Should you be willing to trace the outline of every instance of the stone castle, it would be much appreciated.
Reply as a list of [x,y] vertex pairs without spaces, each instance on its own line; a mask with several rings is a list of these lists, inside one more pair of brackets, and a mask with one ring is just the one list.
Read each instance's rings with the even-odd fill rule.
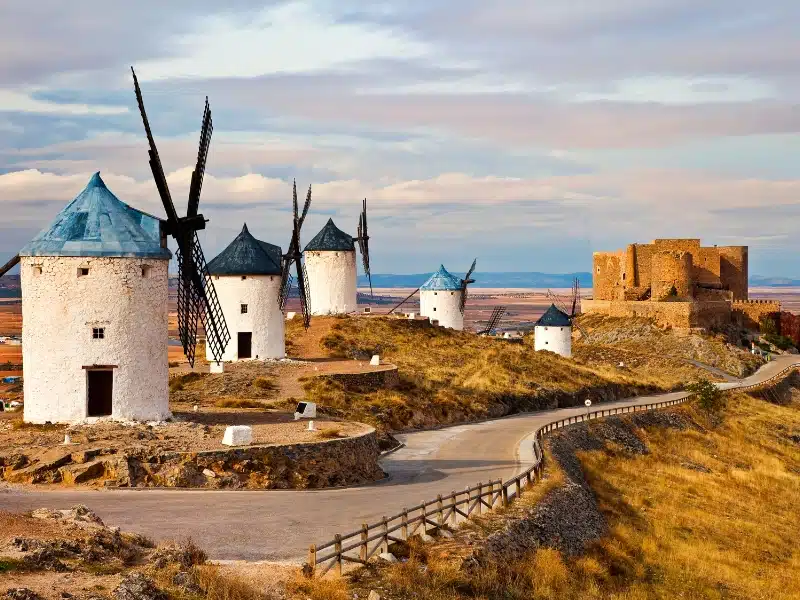
[[593,256],[593,300],[581,301],[583,312],[605,314],[611,316],[653,318],[659,325],[685,329],[706,329],[723,327],[732,323],[751,329],[757,329],[762,318],[780,312],[780,303],[770,301],[752,301],[748,299],[748,246],[724,246],[702,247],[699,239],[658,239],[649,244],[630,244],[626,249],[613,252],[595,252]]

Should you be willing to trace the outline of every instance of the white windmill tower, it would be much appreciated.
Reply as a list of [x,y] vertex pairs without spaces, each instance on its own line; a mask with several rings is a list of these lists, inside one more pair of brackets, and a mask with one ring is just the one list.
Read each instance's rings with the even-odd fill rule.
[[[251,234],[245,224],[241,232],[220,254],[208,263],[208,269],[213,281],[231,337],[222,354],[222,362],[250,359],[285,358],[284,320],[281,308],[282,290],[282,253],[280,247],[257,239]],[[209,362],[214,360],[211,348],[207,346],[206,357]]]
[[372,291],[369,257],[366,208],[366,198],[363,203],[358,226],[358,237],[353,237],[340,230],[330,218],[323,228],[304,248],[304,266],[307,276],[309,299],[310,315],[331,315],[351,313],[357,311],[357,275],[355,242],[358,242],[362,257],[364,270],[370,281],[370,287]]
[[178,268],[178,329],[185,354],[193,366],[198,324],[203,324],[208,344],[217,351],[226,344],[229,336],[196,232],[207,224],[198,207],[212,128],[210,108],[206,102],[196,166],[192,178],[186,217],[177,215],[145,112],[141,93],[134,73],[134,87],[149,146],[149,162],[167,217],[165,221],[137,210],[117,199],[96,172],[85,189],[57,216],[54,222],[0,269],[0,277],[20,262],[23,303],[24,420],[31,422],[74,422],[90,416],[137,420],[160,420],[168,417],[168,265],[171,254],[167,248],[167,235],[175,239]]
[[576,277],[573,284],[571,308],[567,307],[563,299],[548,289],[548,297],[554,301],[544,314],[534,323],[534,351],[547,350],[558,354],[566,358],[571,358],[572,328],[577,327],[584,339],[587,337],[586,333],[574,320],[579,311],[580,293],[580,286],[579,281]]
[[467,285],[475,282],[470,277],[476,267],[476,259],[463,279],[457,277],[448,272],[443,265],[419,288],[420,294],[420,314],[438,322],[440,326],[457,330],[464,330],[464,314],[467,296]]

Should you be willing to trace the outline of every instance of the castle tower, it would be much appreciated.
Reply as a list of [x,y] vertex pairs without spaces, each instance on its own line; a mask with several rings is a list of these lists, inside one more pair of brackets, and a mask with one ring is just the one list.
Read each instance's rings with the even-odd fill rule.
[[[226,362],[247,359],[285,358],[284,319],[280,305],[282,262],[281,247],[258,240],[251,235],[246,225],[232,242],[217,256],[208,265],[231,337],[223,353],[222,360]],[[214,358],[208,345],[206,349],[206,359],[213,362]]]
[[651,301],[660,301],[672,296],[678,299],[687,300],[692,298],[693,290],[692,270],[693,266],[692,254],[686,251],[674,250],[655,252],[652,257],[651,269],[652,273],[651,278]]
[[547,350],[571,359],[572,322],[569,316],[552,304],[534,325],[534,351]]
[[330,218],[320,232],[309,242],[304,251],[304,262],[309,290],[309,310],[311,315],[330,315],[351,313],[357,310],[357,275],[355,247],[353,237],[338,229]]
[[97,172],[82,192],[58,214],[54,221],[20,251],[23,306],[24,420],[33,423],[70,423],[90,417],[107,417],[145,421],[167,419],[170,415],[168,403],[168,266],[171,255],[160,232],[160,220],[124,204],[107,188]]
[[437,320],[440,326],[457,330],[463,330],[464,324],[464,316],[460,309],[462,280],[451,274],[441,265],[438,271],[431,276],[420,288],[420,314],[433,320]]

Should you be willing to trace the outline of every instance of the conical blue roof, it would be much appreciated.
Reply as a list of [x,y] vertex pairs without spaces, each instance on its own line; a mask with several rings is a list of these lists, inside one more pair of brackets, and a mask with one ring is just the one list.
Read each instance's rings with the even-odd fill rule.
[[439,270],[430,277],[420,288],[422,291],[453,291],[460,290],[462,286],[462,279],[450,274],[441,264]]
[[543,315],[536,321],[535,326],[568,327],[572,325],[572,322],[569,316],[564,312],[555,306],[555,304],[552,304]]
[[334,223],[330,217],[329,220],[316,236],[305,246],[305,251],[355,251],[355,247],[353,237],[340,230]]
[[232,242],[216,257],[208,263],[209,272],[214,275],[281,275],[282,252],[280,247],[256,239],[249,231],[245,223],[242,230]]
[[134,209],[117,198],[106,186],[98,173],[94,174],[82,192],[59,213],[50,226],[42,231],[19,252],[20,256],[65,256],[144,257],[169,259],[172,253],[166,248],[161,246],[160,220],[153,216]]

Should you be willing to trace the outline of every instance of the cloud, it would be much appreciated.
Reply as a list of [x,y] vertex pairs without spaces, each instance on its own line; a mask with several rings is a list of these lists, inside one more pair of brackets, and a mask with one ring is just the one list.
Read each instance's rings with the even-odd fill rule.
[[0,112],[17,112],[74,115],[113,115],[127,113],[128,109],[124,107],[67,103],[49,102],[36,99],[30,94],[0,89]]

